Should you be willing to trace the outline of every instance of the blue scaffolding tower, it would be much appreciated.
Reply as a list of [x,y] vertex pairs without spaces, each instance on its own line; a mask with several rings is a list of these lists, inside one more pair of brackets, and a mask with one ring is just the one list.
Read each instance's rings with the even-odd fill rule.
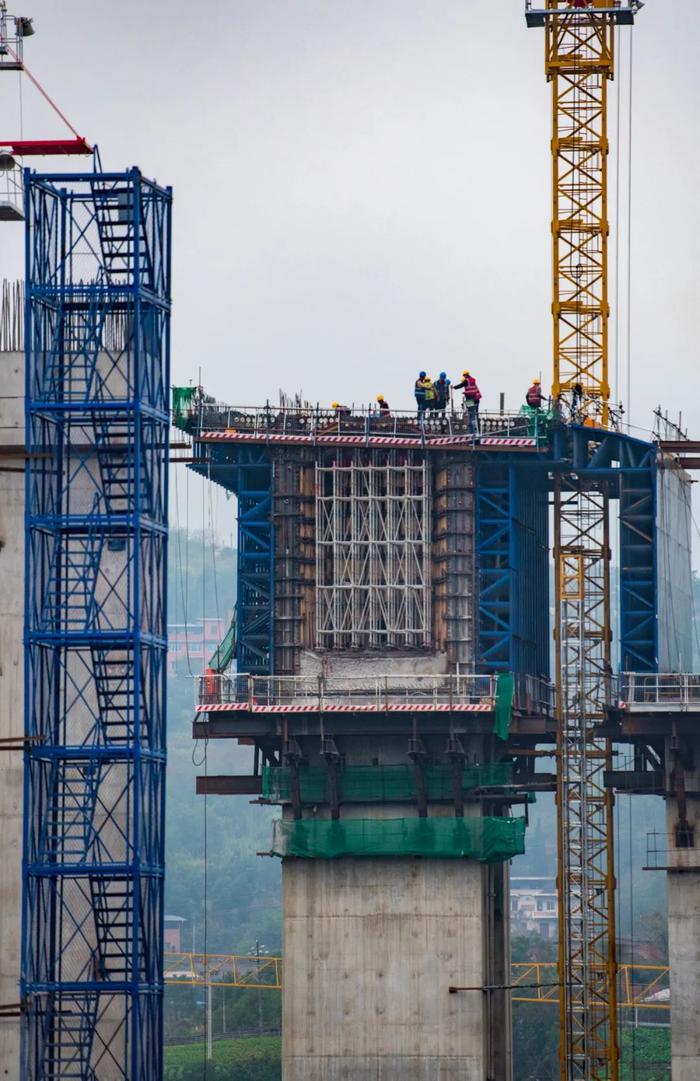
[[22,1076],[29,1081],[157,1081],[162,1075],[162,940],[164,849],[167,499],[171,194],[132,169],[124,173],[26,175],[26,443],[29,459],[26,494],[24,891],[23,904],[22,993],[25,1009]]

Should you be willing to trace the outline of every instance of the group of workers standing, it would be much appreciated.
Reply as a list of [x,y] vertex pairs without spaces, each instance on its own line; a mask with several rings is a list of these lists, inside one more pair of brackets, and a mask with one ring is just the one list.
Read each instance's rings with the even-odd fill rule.
[[461,381],[453,385],[445,372],[441,372],[438,379],[433,382],[424,371],[420,371],[414,387],[414,392],[419,418],[427,411],[435,411],[444,412],[450,400],[451,391],[463,390],[463,408],[470,421],[470,430],[476,434],[478,430],[478,419],[479,403],[482,396],[476,380],[468,370],[463,370]]
[[[469,418],[469,427],[474,434],[478,434],[479,405],[482,395],[476,379],[469,370],[465,368],[460,382],[452,384],[445,372],[441,372],[439,378],[433,382],[424,371],[420,371],[415,383],[414,391],[419,418],[427,411],[444,411],[450,399],[450,392],[462,390],[462,406],[464,414]],[[534,409],[540,409],[547,400],[542,391],[540,378],[535,378],[527,391],[525,399],[527,405]]]
[[[433,381],[424,370],[420,371],[414,385],[414,392],[419,420],[428,412],[445,412],[451,399],[451,392],[462,390],[462,409],[469,422],[470,431],[477,436],[479,431],[479,405],[482,395],[476,380],[469,370],[465,369],[462,373],[460,382],[453,384],[444,371],[440,373],[438,379]],[[540,378],[535,378],[527,391],[525,398],[526,405],[533,409],[541,409],[547,400],[542,391]],[[383,394],[378,394],[376,398],[380,416],[391,417],[390,407]],[[334,401],[332,407],[336,414],[350,414],[350,408]]]

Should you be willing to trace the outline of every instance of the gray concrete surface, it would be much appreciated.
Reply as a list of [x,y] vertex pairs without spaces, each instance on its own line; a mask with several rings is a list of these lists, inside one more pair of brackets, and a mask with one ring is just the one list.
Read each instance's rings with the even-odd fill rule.
[[483,992],[448,993],[450,985],[482,987],[484,967],[482,934],[484,901],[481,866],[470,862],[395,858],[391,860],[345,859],[330,861],[285,861],[283,873],[285,980],[284,1002],[283,1081],[313,1081],[345,1078],[360,1081],[422,1081],[437,1078],[484,1079]]
[[[22,457],[3,457],[2,464],[22,471],[17,473],[0,471],[0,738],[21,737],[24,728],[23,689],[24,478]],[[0,1005],[19,1002],[21,926],[21,895],[23,764],[21,751],[0,751],[0,936]],[[2,352],[0,356],[0,444],[24,448],[24,362],[22,354]],[[15,1017],[0,1021],[0,1077],[7,1081],[19,1081],[20,1023]]]
[[[678,820],[678,801],[672,798],[667,800],[667,886],[669,953],[671,1000],[671,1023],[672,1081],[698,1081],[700,1077],[700,1011],[698,1007],[698,975],[700,971],[700,800],[689,796],[686,800],[687,818],[695,833],[695,847],[675,848],[675,827]],[[685,773],[685,784],[689,790],[698,791],[700,775],[697,771]],[[700,762],[698,752],[694,749],[695,762]]]

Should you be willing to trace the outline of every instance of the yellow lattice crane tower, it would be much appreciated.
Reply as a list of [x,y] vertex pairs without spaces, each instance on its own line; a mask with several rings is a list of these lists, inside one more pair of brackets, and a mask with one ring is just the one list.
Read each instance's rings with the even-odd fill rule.
[[[562,1081],[619,1081],[612,792],[604,786],[604,771],[611,766],[611,745],[597,733],[611,695],[610,573],[609,496],[605,482],[591,482],[574,472],[555,474],[554,547],[557,599],[555,625],[557,698],[557,784],[560,1012],[560,1061]],[[615,26],[632,24],[642,3],[629,0],[548,0],[541,8],[526,0],[527,25],[545,27],[545,71],[552,88],[553,398],[575,423],[609,427],[608,334],[608,172],[607,87],[615,72]]]

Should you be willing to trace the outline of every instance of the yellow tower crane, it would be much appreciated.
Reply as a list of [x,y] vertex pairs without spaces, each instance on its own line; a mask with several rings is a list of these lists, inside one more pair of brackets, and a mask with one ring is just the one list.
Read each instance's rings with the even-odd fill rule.
[[[560,1068],[562,1081],[619,1081],[612,792],[604,786],[604,772],[611,767],[611,745],[597,733],[611,695],[609,495],[605,483],[589,482],[574,472],[556,474],[554,484],[554,551],[557,598],[555,624],[557,700],[557,785],[560,1023]],[[617,25],[631,25],[642,4],[636,0],[547,0],[541,8],[526,0],[526,24],[545,29],[545,71],[552,88],[553,397],[561,411],[570,410],[572,422],[607,428],[610,424],[608,366],[608,174],[607,87],[615,72],[615,37]]]

